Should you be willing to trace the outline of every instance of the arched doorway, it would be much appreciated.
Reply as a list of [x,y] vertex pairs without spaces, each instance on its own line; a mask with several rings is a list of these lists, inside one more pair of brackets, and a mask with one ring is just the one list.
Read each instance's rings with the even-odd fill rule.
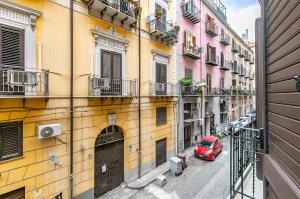
[[124,178],[124,137],[121,129],[117,126],[113,125],[106,128],[101,131],[96,140],[95,145],[95,193],[94,191],[95,197],[98,197],[118,186],[123,182]]

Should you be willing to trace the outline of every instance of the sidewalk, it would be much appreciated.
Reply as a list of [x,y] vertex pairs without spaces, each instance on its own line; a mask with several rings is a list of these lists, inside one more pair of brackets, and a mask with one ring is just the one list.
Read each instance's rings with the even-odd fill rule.
[[[139,189],[143,188],[153,182],[157,177],[166,173],[170,170],[170,163],[168,160],[167,162],[161,165],[145,175],[138,179],[128,184],[127,187],[133,189]],[[187,159],[191,157],[193,155],[194,147],[191,147],[187,149],[182,153],[186,154],[187,158]]]

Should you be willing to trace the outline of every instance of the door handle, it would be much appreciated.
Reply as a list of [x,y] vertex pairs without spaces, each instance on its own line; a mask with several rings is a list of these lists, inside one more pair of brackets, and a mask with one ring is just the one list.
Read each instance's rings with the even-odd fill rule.
[[296,82],[296,88],[297,92],[300,92],[300,73],[298,76],[297,74],[294,78]]

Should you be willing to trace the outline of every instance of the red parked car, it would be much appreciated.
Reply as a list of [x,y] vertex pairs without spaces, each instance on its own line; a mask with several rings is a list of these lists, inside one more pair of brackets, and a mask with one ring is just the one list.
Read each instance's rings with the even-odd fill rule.
[[223,151],[223,146],[221,142],[217,137],[213,136],[205,136],[202,140],[201,142],[197,143],[194,151],[194,155],[195,157],[207,160],[211,160],[214,161],[216,156]]

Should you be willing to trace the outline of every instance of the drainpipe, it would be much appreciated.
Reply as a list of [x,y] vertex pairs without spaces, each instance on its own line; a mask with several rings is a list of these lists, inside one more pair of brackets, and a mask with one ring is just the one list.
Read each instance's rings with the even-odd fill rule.
[[74,123],[74,114],[73,116],[74,110],[74,99],[73,88],[74,84],[73,79],[74,74],[73,61],[73,53],[74,55],[73,48],[73,35],[74,37],[73,28],[73,16],[74,12],[73,5],[73,0],[70,0],[70,198],[72,199],[73,197],[73,143]]
[[[139,89],[138,100],[138,133],[139,133],[138,137],[139,141],[138,147],[138,178],[141,178],[141,167],[142,163],[141,156],[141,19],[140,21],[141,16],[141,12],[140,10],[139,16],[138,34],[138,51],[139,71],[139,75],[138,80],[139,86],[138,84]],[[140,6],[140,0],[139,3],[139,9],[141,9]]]

